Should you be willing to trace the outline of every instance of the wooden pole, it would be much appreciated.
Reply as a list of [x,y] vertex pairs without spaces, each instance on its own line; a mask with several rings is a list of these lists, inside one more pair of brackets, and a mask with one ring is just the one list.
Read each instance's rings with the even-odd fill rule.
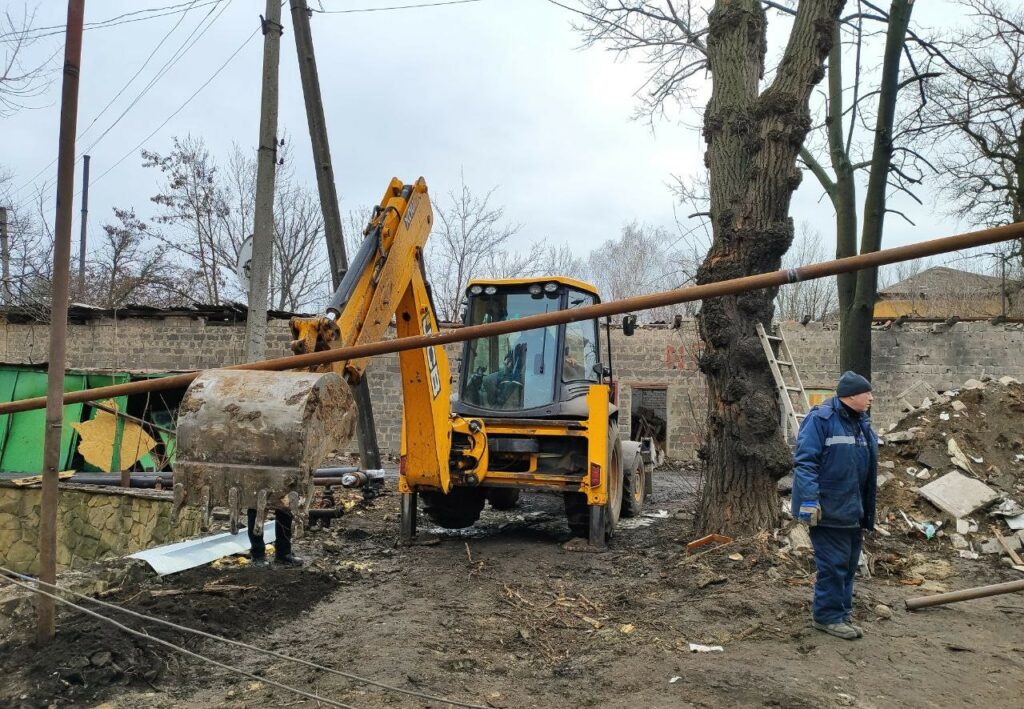
[[[325,234],[334,291],[338,288],[348,268],[347,256],[344,241],[340,208],[338,199],[310,24],[310,13],[306,0],[291,0],[291,12],[301,81],[324,225]],[[381,461],[368,383],[365,377],[351,387],[357,415],[358,443],[361,463],[364,469],[380,469]]]
[[[61,104],[59,140],[52,299],[50,313],[50,327],[42,489],[39,528],[39,579],[50,585],[56,583],[56,534],[58,491],[63,415],[63,403],[72,218],[72,206],[74,191],[75,143],[83,30],[84,0],[69,0]],[[40,596],[38,601],[37,640],[43,642],[51,641],[55,632],[55,607],[53,599]]]
[[266,16],[263,18],[264,50],[262,77],[261,108],[254,216],[254,230],[245,342],[245,360],[250,362],[263,359],[266,355],[268,288],[273,252],[274,218],[274,192],[277,157],[278,91],[279,79],[280,40],[283,30],[281,22],[281,3],[277,0],[266,0]]
[[10,305],[11,296],[10,285],[10,252],[8,226],[8,209],[5,207],[0,207],[0,268],[2,268],[2,289],[3,305],[6,307]]

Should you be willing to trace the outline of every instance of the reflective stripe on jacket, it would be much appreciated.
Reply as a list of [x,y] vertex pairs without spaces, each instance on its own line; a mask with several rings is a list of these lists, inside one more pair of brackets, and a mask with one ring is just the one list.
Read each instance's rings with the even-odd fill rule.
[[878,440],[866,413],[858,415],[844,407],[837,396],[812,409],[801,425],[794,455],[794,470],[792,510],[795,517],[802,503],[818,501],[821,509],[820,525],[829,527],[862,528],[870,530],[874,528],[877,475]]

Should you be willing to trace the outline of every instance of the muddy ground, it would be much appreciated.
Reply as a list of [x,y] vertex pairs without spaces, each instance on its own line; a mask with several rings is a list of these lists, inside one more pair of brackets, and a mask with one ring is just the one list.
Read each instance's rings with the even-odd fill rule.
[[[528,494],[514,513],[485,512],[480,525],[460,533],[432,529],[436,542],[408,548],[397,547],[397,496],[388,494],[334,522],[332,529],[313,531],[297,547],[310,561],[304,569],[256,568],[232,564],[127,584],[106,600],[405,688],[494,707],[888,707],[1021,706],[1024,695],[1024,595],[1008,595],[911,613],[902,610],[902,599],[921,594],[922,583],[957,588],[1021,578],[991,557],[967,561],[936,545],[928,549],[934,573],[910,559],[922,546],[896,535],[866,543],[876,560],[874,578],[858,583],[855,616],[867,633],[863,641],[840,641],[808,628],[813,566],[806,553],[780,551],[784,540],[767,535],[687,556],[684,546],[691,538],[694,475],[685,471],[659,471],[648,512],[666,514],[626,522],[607,553],[569,552],[559,498]],[[89,619],[62,616],[57,644],[39,651],[13,633],[0,648],[0,706],[207,707],[313,707],[317,704],[156,647]],[[150,632],[264,677],[304,688],[360,708],[444,706],[354,683],[325,673],[152,628]],[[722,645],[724,652],[691,653],[688,643]],[[895,616],[882,620],[873,609],[887,603]]]

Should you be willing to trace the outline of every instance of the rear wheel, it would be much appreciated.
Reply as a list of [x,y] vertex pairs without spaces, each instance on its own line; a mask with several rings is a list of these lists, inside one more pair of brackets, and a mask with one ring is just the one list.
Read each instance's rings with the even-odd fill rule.
[[520,490],[515,488],[499,488],[495,487],[486,489],[486,498],[493,509],[501,511],[506,511],[514,509],[518,504],[520,496]]
[[637,517],[642,513],[647,491],[647,475],[642,460],[638,455],[628,465],[623,475],[623,498],[621,516],[627,518]]
[[424,504],[424,511],[431,521],[439,526],[450,529],[459,529],[472,526],[479,518],[485,502],[484,490],[478,488],[452,487],[448,494],[441,492],[424,492],[420,494]]

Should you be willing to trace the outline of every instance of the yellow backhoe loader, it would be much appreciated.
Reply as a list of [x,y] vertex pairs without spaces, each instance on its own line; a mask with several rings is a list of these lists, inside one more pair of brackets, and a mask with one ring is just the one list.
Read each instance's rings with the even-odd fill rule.
[[[606,545],[620,516],[638,515],[651,488],[652,457],[640,442],[620,440],[609,329],[592,320],[476,339],[464,343],[460,371],[453,381],[447,355],[441,345],[399,353],[404,407],[399,485],[401,496],[401,538],[407,542],[415,538],[420,501],[427,516],[441,527],[464,528],[476,522],[486,502],[498,509],[513,508],[522,489],[543,490],[563,495],[570,530],[595,545]],[[300,514],[311,504],[313,471],[330,449],[345,448],[353,431],[352,401],[342,381],[355,382],[365,374],[367,359],[339,361],[317,372],[294,373],[207,371],[191,385],[180,408],[175,483],[175,505],[228,506],[234,529],[243,509],[285,508]],[[410,186],[393,179],[364,233],[365,238],[324,316],[291,320],[296,354],[380,341],[393,321],[399,338],[437,332],[438,324],[424,268],[423,251],[434,220],[426,184],[422,178]],[[595,287],[570,278],[556,277],[473,281],[467,285],[464,324],[486,324],[599,303]]]

